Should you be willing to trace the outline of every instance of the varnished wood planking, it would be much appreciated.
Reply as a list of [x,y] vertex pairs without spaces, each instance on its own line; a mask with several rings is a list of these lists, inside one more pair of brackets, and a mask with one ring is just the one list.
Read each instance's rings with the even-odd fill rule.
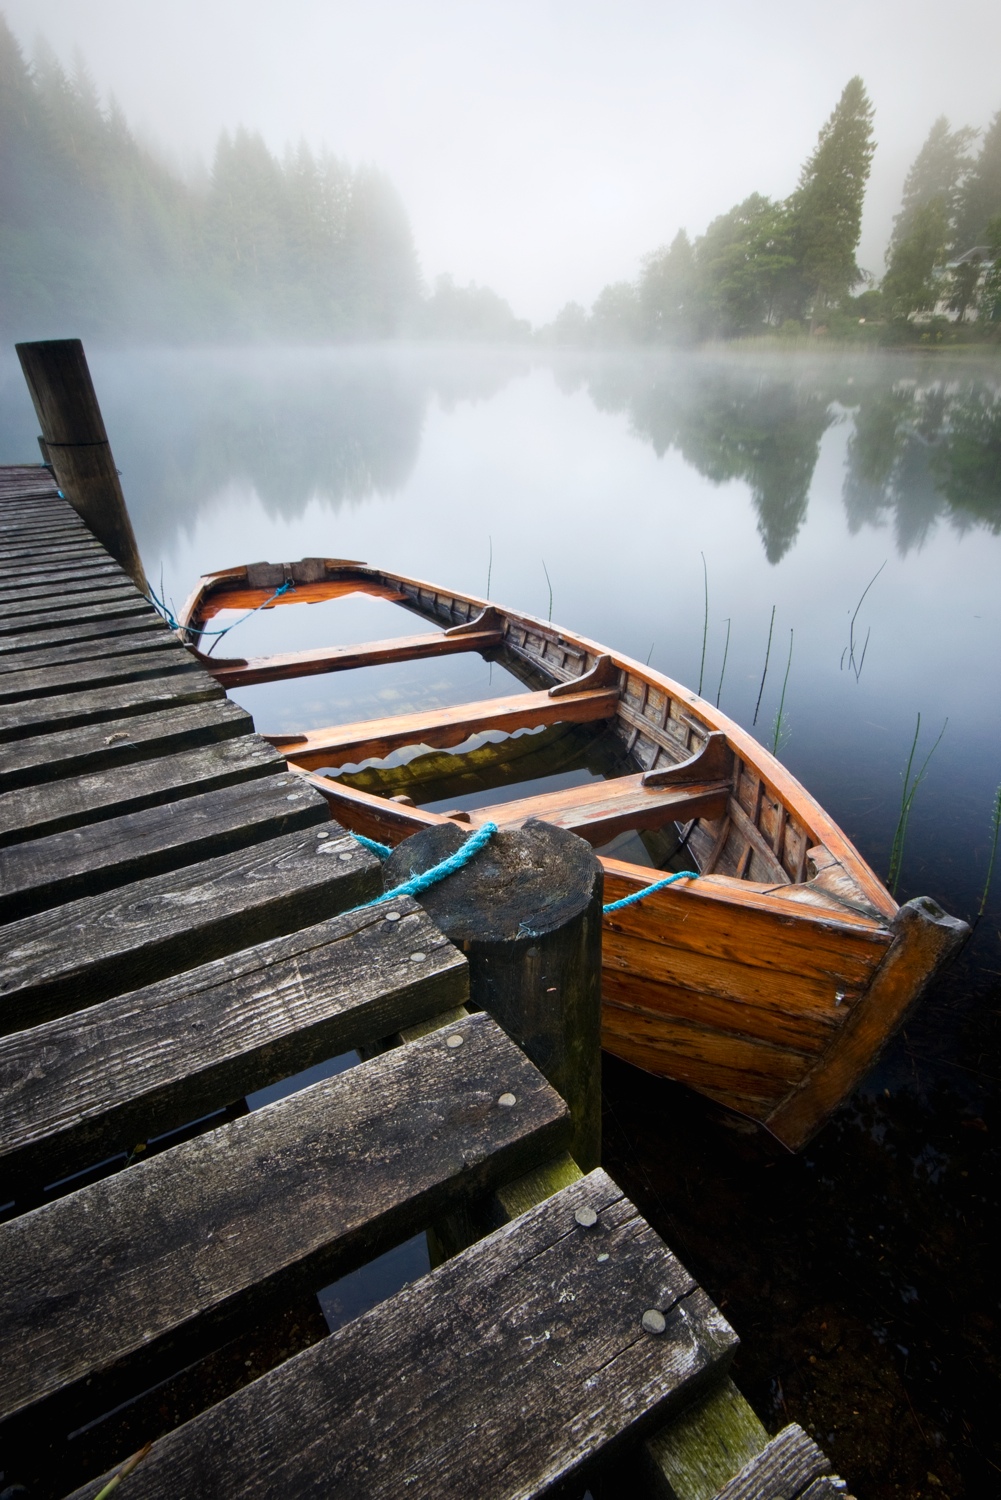
[[[158,1497],[327,1493],[376,1500],[403,1494],[422,1500],[460,1494],[495,1500],[546,1494],[616,1440],[641,1436],[656,1419],[685,1404],[701,1386],[725,1371],[736,1343],[732,1330],[607,1176],[597,1170],[441,1266],[437,1271],[154,1445],[128,1482],[136,1500]],[[645,1333],[640,1320],[647,1309],[662,1310],[667,1327],[660,1336]],[[598,1214],[595,1226],[582,1229],[573,1215],[586,1206]],[[75,1500],[92,1500],[102,1481],[94,1481]]]
[[671,822],[680,822],[705,815],[725,804],[728,787],[717,783],[695,784],[683,787],[645,788],[639,775],[614,778],[476,809],[470,816],[470,822],[479,825],[494,820],[501,826],[518,826],[533,816],[571,831],[591,843],[601,845],[628,829],[659,829]]
[[128,715],[146,714],[155,709],[208,701],[222,698],[222,691],[205,672],[192,663],[181,670],[157,678],[123,683],[0,706],[0,741],[14,741],[44,734],[63,733],[78,726],[123,719]]
[[285,763],[273,748],[252,734],[241,734],[233,738],[191,750],[182,749],[158,757],[0,794],[0,847],[48,837],[53,834],[118,817],[260,777],[275,775],[285,770]]
[[269,736],[291,760],[308,769],[382,757],[411,744],[426,744],[434,748],[450,748],[479,732],[533,727],[559,722],[594,722],[613,717],[617,700],[615,692],[598,690],[552,698],[545,692],[517,695],[439,709],[309,731],[300,739],[287,736]]
[[368,666],[415,660],[473,651],[486,651],[498,645],[504,637],[500,631],[486,630],[455,637],[442,633],[401,637],[349,646],[340,646],[253,659],[228,661],[206,658],[205,665],[220,684],[227,688],[327,673]]
[[0,674],[0,705],[18,705],[33,700],[59,699],[63,693],[79,693],[120,683],[128,683],[200,671],[192,655],[175,641],[167,646],[153,641],[128,654],[99,656],[11,673]]
[[[247,942],[271,937],[369,900],[382,889],[380,863],[349,836],[327,840],[324,847],[337,852],[321,856],[315,833],[311,830],[288,835],[177,871],[136,882],[125,890],[84,898],[10,924],[5,931],[5,949],[0,958],[0,1033],[8,1033],[81,1008],[215,957]],[[315,796],[307,786],[299,795]]]
[[272,776],[187,796],[182,799],[123,814],[0,849],[0,921],[9,922],[85,896],[90,896],[308,827],[330,821],[321,798],[288,800],[292,777]]
[[163,981],[0,1040],[0,1178],[55,1178],[190,1120],[333,1056],[371,1043],[464,1003],[468,996],[467,963],[412,900],[405,898],[340,916],[234,953]]
[[[0,1247],[5,1273],[0,1298],[0,1323],[6,1347],[18,1347],[19,1357],[0,1368],[0,1411],[7,1417],[33,1410],[38,1421],[55,1402],[78,1417],[131,1394],[140,1371],[148,1384],[169,1352],[175,1368],[186,1350],[221,1341],[255,1303],[308,1292],[413,1233],[452,1203],[529,1169],[564,1146],[569,1121],[563,1102],[490,1018],[481,1014],[448,1029],[464,1043],[450,1049],[442,1032],[397,1049],[0,1227]],[[516,1095],[513,1108],[497,1104],[505,1090]]]
[[70,787],[55,788],[55,782],[109,768],[140,763],[251,733],[254,724],[248,713],[221,696],[208,701],[176,704],[151,712],[79,726],[57,734],[43,734],[7,743],[0,758],[0,794],[17,787],[43,786],[55,809],[64,804],[78,808]]

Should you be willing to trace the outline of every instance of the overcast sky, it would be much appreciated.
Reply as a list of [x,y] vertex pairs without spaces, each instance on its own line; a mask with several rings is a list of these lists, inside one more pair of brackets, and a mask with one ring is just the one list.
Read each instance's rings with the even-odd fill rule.
[[79,46],[101,91],[114,91],[131,122],[182,159],[209,159],[219,130],[243,124],[260,130],[275,151],[302,136],[355,162],[372,161],[386,169],[404,195],[426,278],[445,271],[495,287],[520,314],[542,322],[570,297],[589,304],[605,282],[635,276],[641,257],[685,227],[693,234],[752,190],[785,197],[848,77],[861,73],[876,107],[876,153],[859,260],[878,274],[904,174],[936,115],[983,127],[1001,104],[1001,4],[994,0],[770,0],[685,4],[667,0],[353,0],[0,0],[0,8],[27,49],[43,34],[66,62]]

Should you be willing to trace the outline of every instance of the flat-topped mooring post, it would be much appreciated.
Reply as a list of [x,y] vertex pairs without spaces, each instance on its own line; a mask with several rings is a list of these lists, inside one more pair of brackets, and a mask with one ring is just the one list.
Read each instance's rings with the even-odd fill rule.
[[[499,830],[463,869],[421,893],[418,898],[434,922],[466,956],[470,967],[470,1005],[487,1011],[518,1044],[570,1106],[573,1123],[571,1154],[585,1172],[599,1165],[601,1150],[600,980],[601,972],[602,873],[597,857],[584,839],[534,818],[520,828]],[[469,832],[459,824],[444,824],[422,831],[398,846],[383,867],[385,888],[393,888],[458,851]]]
[[61,490],[97,539],[145,594],[149,590],[105,427],[81,341],[76,338],[16,344],[16,349],[41,428],[42,455],[51,467]]

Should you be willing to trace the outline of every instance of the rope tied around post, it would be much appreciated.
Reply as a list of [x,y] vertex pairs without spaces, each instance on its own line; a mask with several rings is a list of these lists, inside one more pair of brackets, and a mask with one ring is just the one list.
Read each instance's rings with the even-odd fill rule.
[[[373,905],[398,895],[413,895],[462,868],[485,844],[497,829],[497,825],[491,822],[486,824],[466,840],[461,849],[419,876],[413,875],[410,880],[365,905]],[[607,914],[639,902],[654,893],[664,889],[683,879],[699,879],[699,872],[687,870],[672,874],[646,888],[602,906],[603,914]],[[384,862],[394,852],[390,846],[356,833],[352,836],[365,848]],[[530,929],[522,923],[526,935],[530,935]]]
[[[351,910],[360,911],[400,896],[414,896],[443,880],[468,864],[498,830],[496,823],[488,822],[470,836],[457,851],[419,875],[413,872],[410,879],[368,902]],[[392,851],[388,847],[354,834],[355,839],[381,858],[387,858]]]

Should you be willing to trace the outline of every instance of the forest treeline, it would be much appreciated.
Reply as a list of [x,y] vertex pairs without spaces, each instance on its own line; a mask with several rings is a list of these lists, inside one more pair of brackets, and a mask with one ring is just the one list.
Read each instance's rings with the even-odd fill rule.
[[528,337],[528,324],[517,322],[506,302],[486,288],[457,286],[446,276],[426,295],[406,209],[390,180],[374,167],[351,167],[329,152],[315,153],[304,143],[276,159],[259,135],[244,129],[221,134],[206,182],[187,183],[139,140],[114,102],[105,108],[82,63],[69,75],[44,46],[30,63],[0,15],[0,331],[8,338],[74,335],[175,341],[259,337],[308,340],[469,335],[500,340]]
[[694,242],[682,228],[670,244],[646,257],[638,280],[605,286],[590,311],[569,302],[544,333],[551,343],[571,345],[690,343],[779,332],[793,336],[808,332],[891,339],[1001,335],[1001,110],[982,135],[968,126],[953,130],[945,117],[938,118],[907,176],[881,282],[856,263],[866,188],[874,150],[873,107],[860,77],[851,78],[804,165],[794,192],[779,202],[755,193],[712,221]]

